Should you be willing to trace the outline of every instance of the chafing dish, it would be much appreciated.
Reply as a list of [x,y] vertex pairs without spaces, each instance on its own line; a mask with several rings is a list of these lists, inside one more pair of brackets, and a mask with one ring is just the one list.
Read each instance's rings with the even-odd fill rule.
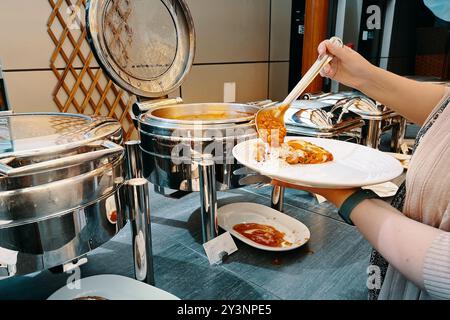
[[[362,118],[349,110],[350,104],[347,99],[340,100],[332,104],[313,99],[315,100],[299,100],[295,102],[285,115],[285,121],[289,135],[290,134],[322,138],[353,139],[359,142],[360,138],[360,129],[364,124]],[[328,95],[320,95],[323,97],[328,97]]]
[[243,139],[256,138],[256,132],[253,120],[258,107],[253,105],[214,103],[192,104],[182,104],[182,99],[168,99],[167,94],[178,88],[185,79],[193,63],[195,47],[195,31],[190,12],[184,0],[124,1],[99,0],[90,2],[87,13],[88,38],[101,66],[119,86],[138,96],[138,101],[132,108],[132,114],[139,131],[143,163],[143,175],[156,186],[157,192],[164,193],[165,188],[188,192],[196,191],[200,193],[203,222],[203,234],[205,242],[217,235],[216,213],[217,207],[215,191],[240,187],[239,181],[242,176],[234,173],[242,166],[237,164],[231,153],[235,144]]
[[[236,104],[193,104],[157,108],[145,114],[139,118],[139,129],[142,145],[144,164],[144,175],[153,183],[160,186],[183,191],[201,191],[201,186],[197,161],[202,155],[211,154],[215,163],[215,177],[217,190],[226,190],[240,187],[239,180],[242,176],[237,176],[233,173],[241,167],[234,159],[232,152],[233,147],[239,142],[257,137],[253,121],[258,108],[253,106]],[[191,119],[200,119],[207,114],[214,115],[202,120],[188,120]]]
[[116,208],[118,192],[124,180],[124,150],[122,146],[122,128],[116,120],[100,117],[89,117],[81,115],[46,113],[37,114],[16,114],[0,116],[0,144],[2,151],[0,155],[0,251],[15,258],[7,263],[8,275],[25,274],[66,264],[81,258],[87,253],[112,238],[124,224],[125,218]]
[[259,109],[255,106],[236,104],[203,103],[201,104],[179,105],[154,108],[139,117],[139,130],[144,168],[144,176],[155,185],[162,189],[166,188],[189,192],[196,191],[200,193],[203,238],[205,242],[215,237],[218,232],[215,218],[217,209],[216,192],[228,190],[241,187],[239,169],[243,167],[236,162],[232,154],[233,147],[239,142],[257,137],[253,119]]
[[382,134],[388,130],[392,130],[391,146],[391,150],[395,152],[399,152],[405,133],[407,123],[406,119],[391,110],[386,106],[379,103],[356,91],[349,91],[330,94],[319,93],[306,95],[305,98],[312,102],[329,104],[337,106],[344,106],[343,110],[358,115],[364,121],[364,125],[361,130],[360,140],[362,144],[374,148],[379,148]]

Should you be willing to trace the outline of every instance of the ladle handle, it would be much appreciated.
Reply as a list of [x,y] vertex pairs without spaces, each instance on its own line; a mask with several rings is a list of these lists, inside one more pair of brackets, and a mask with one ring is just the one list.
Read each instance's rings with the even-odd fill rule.
[[[290,93],[283,102],[282,105],[288,108],[304,91],[313,81],[317,76],[325,65],[327,65],[333,58],[333,56],[325,54],[318,58],[308,71],[302,78],[296,86]],[[329,40],[333,43],[338,45],[343,46],[343,43],[341,39],[337,37],[333,37]]]

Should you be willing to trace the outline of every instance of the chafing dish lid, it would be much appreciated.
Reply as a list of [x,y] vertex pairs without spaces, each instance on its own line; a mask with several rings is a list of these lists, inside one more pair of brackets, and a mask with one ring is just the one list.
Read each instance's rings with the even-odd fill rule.
[[358,97],[352,100],[353,102],[349,109],[351,111],[362,116],[381,116],[388,113],[392,113],[393,112],[384,106],[368,98],[360,97]]
[[361,117],[351,112],[348,112],[348,107],[343,104],[331,104],[316,100],[298,100],[293,103],[291,108],[285,113],[285,121],[286,125],[292,128],[296,127],[304,129],[297,129],[302,131],[306,128],[310,131],[333,132],[349,126],[351,124],[360,123]]
[[0,116],[0,160],[7,157],[18,156],[33,155],[43,153],[55,152],[65,150],[89,143],[109,136],[120,130],[120,124],[113,120],[101,117],[92,117],[76,114],[42,113],[15,114]]
[[180,86],[188,73],[193,63],[195,47],[195,36],[193,22],[188,8],[184,0],[91,0],[88,5],[86,18],[88,39],[100,65],[109,75],[113,81],[127,91],[143,97],[163,97]]

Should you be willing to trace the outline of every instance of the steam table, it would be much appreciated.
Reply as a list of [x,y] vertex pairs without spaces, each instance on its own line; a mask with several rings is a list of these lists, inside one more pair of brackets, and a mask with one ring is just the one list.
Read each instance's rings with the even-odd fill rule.
[[[237,240],[238,250],[221,266],[210,266],[201,245],[200,218],[198,195],[191,194],[179,200],[171,199],[152,193],[151,197],[153,248],[156,286],[183,299],[367,299],[366,274],[371,247],[354,228],[345,224],[338,216],[335,208],[327,203],[319,205],[310,195],[299,191],[286,190],[285,212],[307,225],[311,232],[310,243],[298,250],[285,253],[274,253],[257,250]],[[94,251],[88,256],[89,262],[80,269],[83,277],[101,274],[114,274],[133,277],[133,266],[130,233],[127,227],[111,241]],[[0,280],[0,299],[45,299],[67,282],[68,274],[54,274],[47,271],[36,274]],[[270,205],[270,188],[254,189],[248,188],[219,194],[219,206],[238,201],[253,202]]]

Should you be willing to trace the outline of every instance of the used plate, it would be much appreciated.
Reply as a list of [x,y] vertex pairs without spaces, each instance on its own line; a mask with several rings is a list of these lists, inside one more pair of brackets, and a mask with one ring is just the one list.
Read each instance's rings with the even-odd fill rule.
[[[310,231],[303,223],[289,216],[278,211],[260,204],[250,203],[233,203],[219,208],[218,213],[218,223],[221,228],[229,232],[235,237],[245,243],[256,248],[269,251],[287,251],[297,249],[309,241],[310,237]],[[286,234],[284,239],[292,243],[292,246],[282,247],[271,247],[259,244],[243,236],[232,228],[240,223],[253,223],[269,225]]]
[[70,289],[66,286],[60,289],[50,296],[47,300],[72,300],[83,297],[100,297],[109,300],[180,300],[179,298],[165,291],[130,278],[114,275],[99,275],[79,280],[80,289]]
[[239,162],[253,170],[268,177],[293,184],[312,187],[341,189],[374,185],[389,181],[397,177],[402,174],[403,168],[398,160],[377,150],[363,146],[347,142],[335,140],[315,138],[297,137],[289,137],[285,140],[290,140],[301,139],[315,144],[326,149],[333,154],[334,160],[323,164],[299,165],[290,165],[283,160],[277,158],[271,159],[261,162],[256,161],[254,154],[255,145],[257,140],[251,140],[240,143],[233,150],[233,155]]

